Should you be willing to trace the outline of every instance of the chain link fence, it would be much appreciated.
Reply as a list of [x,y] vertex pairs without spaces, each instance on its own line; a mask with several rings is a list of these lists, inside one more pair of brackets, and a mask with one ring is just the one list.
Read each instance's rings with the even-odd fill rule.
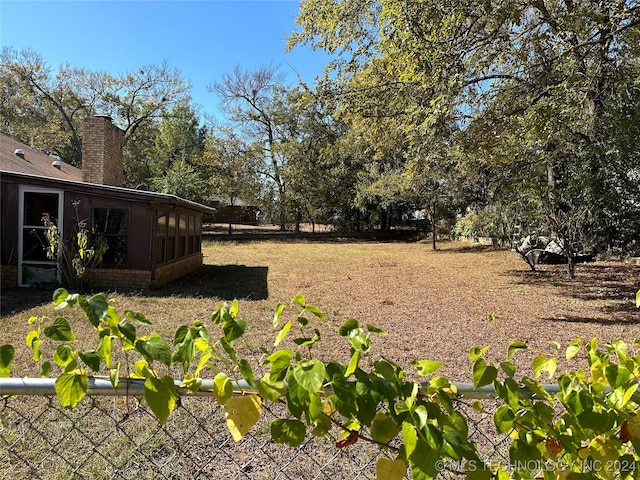
[[[13,386],[10,397],[0,388],[0,434],[0,479],[175,479],[329,480],[376,479],[375,462],[382,456],[394,459],[394,453],[362,440],[343,448],[338,448],[335,443],[342,438],[338,426],[327,437],[317,438],[310,435],[297,449],[277,444],[271,439],[270,424],[274,419],[287,417],[286,407],[275,404],[264,404],[262,418],[241,441],[235,442],[227,429],[224,412],[212,396],[182,396],[178,406],[162,427],[148,407],[129,392],[97,392],[92,389],[73,411],[63,408],[54,395],[52,382],[48,395],[46,386],[37,389]],[[470,437],[478,446],[482,459],[508,465],[509,436],[496,434],[492,416],[497,405],[489,393],[468,392],[483,397],[481,412],[464,394],[465,386],[459,387],[459,409],[467,419]],[[460,477],[459,467],[450,463],[442,471],[441,478]]]

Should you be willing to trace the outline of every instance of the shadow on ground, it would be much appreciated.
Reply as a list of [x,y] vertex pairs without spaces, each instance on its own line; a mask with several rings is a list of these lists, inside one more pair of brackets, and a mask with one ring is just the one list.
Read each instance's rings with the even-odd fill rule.
[[[268,267],[236,265],[203,265],[199,270],[174,281],[160,288],[152,290],[136,291],[138,295],[150,297],[177,296],[200,298],[207,297],[231,301],[235,299],[263,300],[268,298]],[[55,287],[34,287],[32,288],[15,288],[2,290],[0,298],[0,316],[11,315],[42,305],[51,304]],[[85,291],[84,295],[89,296],[99,291]],[[128,292],[117,290],[122,293]]]
[[7,315],[12,315],[42,305],[51,303],[55,287],[32,287],[30,288],[22,288],[2,289],[0,296],[0,317]]
[[267,277],[269,267],[236,265],[203,265],[199,270],[158,289],[146,292],[145,295],[152,296],[168,296],[211,297],[226,300],[240,299],[253,300],[263,300],[268,298],[268,286]]
[[538,267],[537,271],[513,270],[506,273],[519,285],[536,286],[540,285],[553,287],[560,295],[587,302],[602,301],[607,303],[598,309],[603,315],[597,318],[584,318],[579,316],[555,318],[549,320],[573,323],[595,323],[604,325],[627,324],[640,324],[640,312],[635,305],[635,296],[640,284],[640,267],[618,262],[582,263],[576,267],[576,280],[570,280],[565,266],[559,265]]
[[445,242],[440,242],[437,246],[436,253],[451,254],[483,253],[499,252],[508,249],[505,247],[484,245],[478,244],[472,244],[452,242],[446,242],[448,248],[440,249],[439,246]]
[[234,242],[241,243],[265,241],[272,241],[297,243],[302,242],[332,243],[389,242],[414,242],[424,239],[424,233],[411,230],[395,230],[390,232],[319,232],[313,233],[309,232],[271,231],[267,233],[240,231],[242,233],[236,233],[230,234],[220,233],[204,232],[202,236],[203,240],[214,242]]

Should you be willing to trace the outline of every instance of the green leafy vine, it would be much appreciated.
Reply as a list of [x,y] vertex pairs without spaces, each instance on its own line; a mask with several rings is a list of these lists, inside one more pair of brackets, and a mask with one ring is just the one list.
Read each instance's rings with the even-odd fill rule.
[[[521,342],[512,342],[503,361],[487,361],[488,347],[473,347],[469,353],[475,390],[492,386],[500,404],[492,415],[497,433],[511,436],[508,466],[482,458],[470,437],[467,421],[460,408],[455,384],[436,374],[443,364],[429,359],[412,361],[412,373],[425,378],[424,382],[408,381],[402,367],[388,358],[362,360],[371,353],[374,337],[386,334],[374,326],[349,319],[339,327],[338,334],[349,342],[351,353],[347,363],[314,359],[313,348],[322,338],[314,322],[326,321],[324,313],[307,303],[302,295],[295,296],[289,305],[278,304],[273,318],[274,340],[270,347],[263,347],[257,364],[240,357],[235,343],[248,332],[248,323],[239,316],[239,302],[218,306],[208,322],[197,321],[178,327],[171,344],[155,334],[139,335],[136,326],[151,324],[142,313],[126,310],[122,318],[103,293],[87,298],[58,288],[53,297],[56,313],[68,308],[81,308],[98,338],[94,349],[78,350],[70,322],[63,316],[30,319],[26,342],[44,377],[55,375],[55,392],[63,407],[74,408],[87,393],[90,378],[107,372],[113,389],[126,379],[144,382],[144,400],[163,425],[182,397],[203,389],[205,376],[212,378],[210,391],[225,411],[227,427],[235,440],[240,440],[260,420],[264,402],[276,402],[287,406],[288,416],[272,421],[270,431],[273,441],[296,448],[309,435],[324,436],[337,425],[343,436],[335,445],[341,449],[365,440],[388,450],[393,458],[379,458],[376,467],[378,479],[393,480],[404,478],[408,469],[415,480],[432,479],[446,469],[473,479],[635,479],[639,478],[640,427],[638,381],[640,372],[639,339],[630,345],[619,339],[601,347],[596,339],[588,341],[574,340],[562,353],[568,362],[581,357],[588,367],[556,374],[561,347],[554,343],[558,356],[537,355],[533,361],[533,376],[519,375],[513,357],[528,346]],[[0,346],[0,376],[9,377],[15,351],[11,345]],[[160,371],[175,366],[182,368],[182,383]],[[549,390],[539,381],[543,373],[557,381],[557,388]],[[301,333],[291,340],[296,349],[281,347],[292,330]],[[43,342],[51,343],[51,358],[44,359]],[[476,402],[473,407],[482,410],[482,403]],[[640,307],[640,291],[635,302]]]

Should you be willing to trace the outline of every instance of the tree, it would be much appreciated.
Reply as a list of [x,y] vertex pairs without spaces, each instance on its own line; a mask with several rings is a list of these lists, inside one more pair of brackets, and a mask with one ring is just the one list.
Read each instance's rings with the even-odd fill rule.
[[[261,185],[259,175],[261,161],[262,149],[260,145],[252,144],[247,144],[229,128],[222,128],[217,131],[211,131],[207,137],[205,150],[199,164],[206,177],[211,192],[223,202],[227,202],[232,206],[241,200],[245,202],[257,201],[260,196]],[[232,223],[230,219],[228,227],[229,234],[232,234]]]
[[14,128],[3,130],[9,134],[19,135],[19,140],[30,143],[40,150],[60,156],[64,160],[78,167],[82,162],[82,118],[99,113],[110,115],[118,126],[125,131],[124,142],[125,148],[130,141],[138,141],[145,126],[158,120],[175,105],[189,100],[190,85],[183,80],[177,70],[170,68],[167,64],[146,66],[120,76],[74,68],[67,64],[59,67],[55,72],[40,55],[30,50],[16,51],[8,47],[3,47],[0,57],[0,77],[11,80],[3,88],[20,94],[13,104],[3,101],[3,113],[20,106],[10,118],[19,121]]
[[[572,275],[573,241],[593,232],[596,238],[613,227],[602,220],[601,204],[623,199],[631,193],[620,179],[636,169],[638,140],[629,138],[619,129],[624,123],[620,117],[621,91],[632,101],[623,101],[628,116],[640,93],[632,78],[637,78],[640,29],[640,9],[635,1],[604,0],[596,2],[503,0],[495,2],[416,0],[345,0],[329,3],[318,0],[303,1],[297,22],[303,29],[290,38],[291,48],[303,43],[343,55],[343,61],[331,65],[340,84],[337,92],[342,103],[366,95],[368,107],[401,115],[403,131],[409,132],[408,141],[413,149],[425,135],[442,136],[441,125],[452,121],[458,131],[454,140],[467,149],[458,159],[470,159],[490,168],[491,182],[525,182],[533,201],[543,205],[548,227],[563,238]],[[355,83],[379,64],[390,74],[380,75],[364,90]],[[612,151],[616,151],[619,172],[601,174]],[[615,139],[622,134],[634,147],[624,153]],[[396,111],[388,109],[398,98],[407,102]]]
[[[205,202],[211,193],[205,177],[199,166],[204,153],[206,137],[206,130],[199,125],[199,120],[190,104],[186,103],[179,103],[158,122],[154,141],[143,154],[142,158],[149,171],[148,177],[141,179],[150,190],[173,194],[192,201]],[[140,159],[128,156],[128,164],[140,163]]]
[[285,230],[287,214],[286,210],[287,194],[287,187],[282,173],[286,160],[280,148],[281,144],[289,138],[288,133],[277,121],[278,98],[284,93],[284,76],[275,66],[263,66],[254,72],[248,72],[236,67],[231,74],[225,74],[221,80],[210,85],[209,90],[220,97],[223,109],[229,116],[231,121],[239,126],[247,140],[261,146],[263,162],[260,172],[274,188],[273,195],[279,209],[278,216],[281,229]]
[[81,165],[81,119],[88,114],[96,104],[97,96],[94,90],[96,77],[82,70],[72,68],[68,65],[60,66],[55,75],[41,56],[30,50],[17,51],[3,46],[1,57],[1,69],[3,79],[11,79],[9,84],[18,95],[14,105],[8,104],[9,109],[17,107],[9,117],[16,122],[14,127],[10,127],[5,131],[9,134],[18,135],[18,139],[26,143],[33,143],[34,147],[51,154],[56,155],[76,166]]

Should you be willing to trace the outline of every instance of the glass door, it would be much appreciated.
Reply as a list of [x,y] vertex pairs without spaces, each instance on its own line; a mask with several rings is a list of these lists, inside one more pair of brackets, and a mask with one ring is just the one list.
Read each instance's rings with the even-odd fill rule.
[[47,228],[45,219],[60,232],[62,232],[63,204],[63,192],[58,190],[40,189],[33,187],[22,187],[20,193],[19,251],[18,282],[19,286],[28,286],[41,283],[60,282],[60,276],[56,258],[46,255],[50,247],[47,237]]

